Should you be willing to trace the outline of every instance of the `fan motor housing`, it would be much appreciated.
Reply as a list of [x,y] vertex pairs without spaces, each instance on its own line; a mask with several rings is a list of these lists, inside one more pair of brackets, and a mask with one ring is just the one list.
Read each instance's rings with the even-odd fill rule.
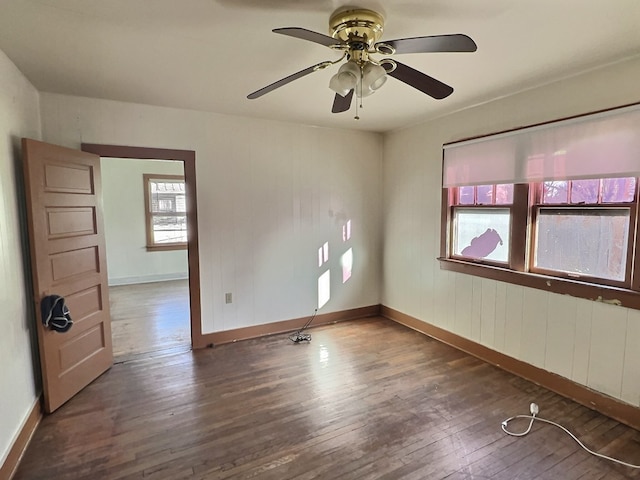
[[332,15],[329,22],[331,36],[347,44],[352,48],[363,49],[369,50],[382,36],[384,25],[384,19],[381,14],[371,10],[365,9],[348,9],[346,10],[339,10]]

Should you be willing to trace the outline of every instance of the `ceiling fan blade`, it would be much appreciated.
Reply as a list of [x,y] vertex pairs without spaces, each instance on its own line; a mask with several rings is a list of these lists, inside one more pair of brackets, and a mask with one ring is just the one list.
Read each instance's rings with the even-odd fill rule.
[[305,40],[323,45],[329,47],[342,44],[342,42],[329,36],[319,33],[302,28],[296,27],[289,27],[285,28],[278,28],[273,30],[274,33],[285,35]]
[[477,45],[471,38],[463,34],[452,34],[448,35],[443,35],[416,37],[386,41],[377,43],[376,45],[388,45],[394,48],[396,54],[415,53],[455,52],[473,52],[477,50]]
[[396,69],[387,74],[411,86],[436,99],[443,99],[450,95],[454,90],[452,87],[438,80],[408,66],[394,60],[395,64],[397,65]]
[[316,71],[331,65],[331,62],[327,62],[325,61],[307,68],[277,81],[256,91],[252,93],[247,96],[248,99],[255,99],[260,97],[270,92],[295,80],[305,76]]
[[332,108],[332,113],[339,113],[344,112],[349,110],[352,102],[352,98],[355,91],[352,88],[344,97],[337,93],[336,92]]

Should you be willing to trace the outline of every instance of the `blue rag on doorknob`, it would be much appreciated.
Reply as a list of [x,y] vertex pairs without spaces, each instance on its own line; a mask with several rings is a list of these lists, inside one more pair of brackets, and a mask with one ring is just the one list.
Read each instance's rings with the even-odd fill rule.
[[66,305],[63,297],[56,295],[50,295],[43,298],[41,302],[42,321],[45,327],[58,332],[65,332],[69,330],[73,324],[68,307]]

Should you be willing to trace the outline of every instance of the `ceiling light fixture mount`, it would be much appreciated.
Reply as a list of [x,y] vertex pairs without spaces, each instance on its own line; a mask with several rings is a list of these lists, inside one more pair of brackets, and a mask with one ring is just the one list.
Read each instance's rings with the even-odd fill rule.
[[381,14],[368,9],[350,9],[344,10],[342,9],[337,11],[331,16],[329,21],[330,31],[332,37],[339,40],[344,44],[350,45],[356,43],[366,45],[367,50],[371,49],[377,41],[381,38],[384,28],[384,19]]

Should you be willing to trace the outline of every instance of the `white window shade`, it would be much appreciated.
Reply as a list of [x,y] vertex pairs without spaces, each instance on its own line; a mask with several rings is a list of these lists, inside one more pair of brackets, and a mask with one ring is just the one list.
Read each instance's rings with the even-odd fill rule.
[[640,105],[612,111],[566,120],[468,141],[449,144],[444,147],[443,187],[470,185],[537,182],[547,180],[640,176]]

